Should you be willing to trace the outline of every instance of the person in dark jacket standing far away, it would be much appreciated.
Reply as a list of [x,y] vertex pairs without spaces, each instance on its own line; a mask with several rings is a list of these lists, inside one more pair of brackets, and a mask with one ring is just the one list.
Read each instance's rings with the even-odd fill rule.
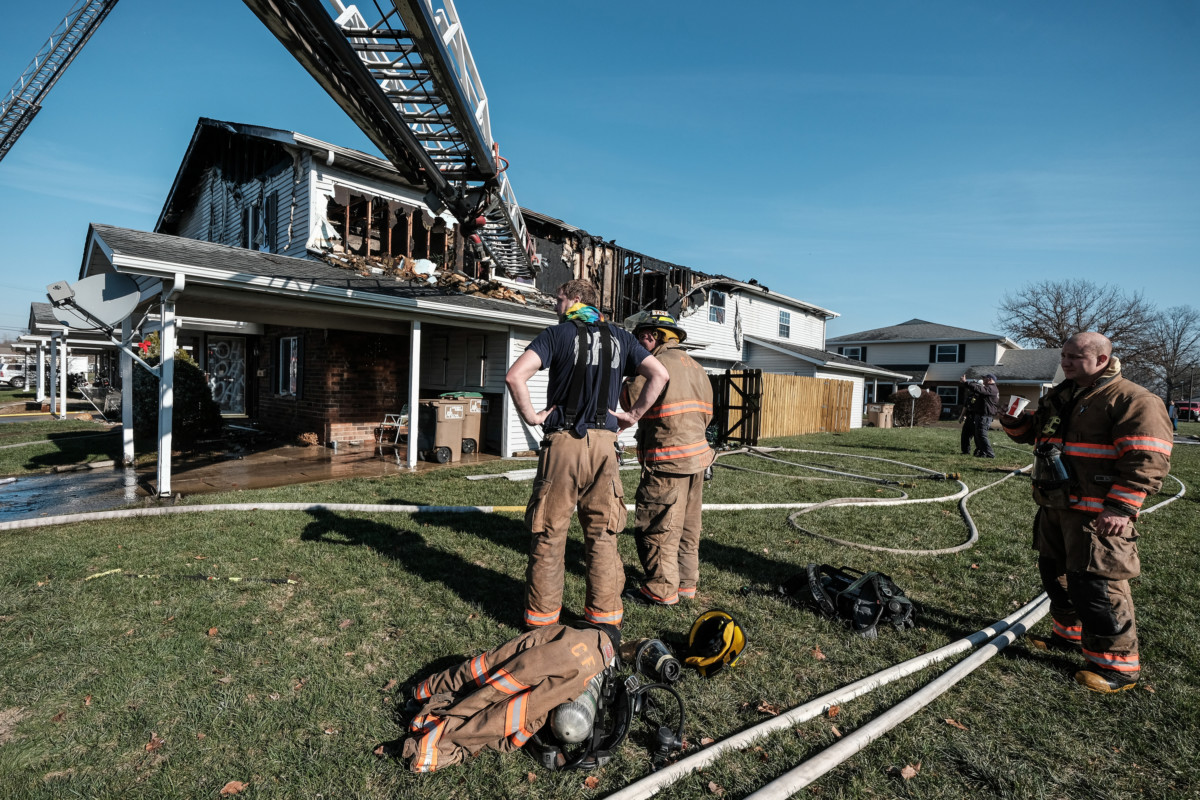
[[[576,504],[585,539],[586,577],[585,621],[620,626],[623,616],[621,594],[625,575],[616,540],[627,520],[622,483],[618,472],[617,431],[636,424],[663,390],[668,378],[666,369],[628,332],[605,321],[596,307],[598,292],[590,282],[576,278],[558,288],[556,309],[561,322],[540,332],[507,372],[506,383],[519,416],[529,427],[542,426],[544,435],[532,492],[526,511],[526,523],[532,534],[525,593],[524,623],[528,628],[557,624],[561,613],[565,569],[564,560],[569,527]],[[617,409],[622,380],[637,373],[648,382],[643,396],[628,412]],[[540,370],[549,368],[546,410],[535,412],[527,383]]]
[[1063,347],[1060,362],[1066,379],[1041,398],[1037,412],[1000,417],[1005,432],[1017,442],[1034,444],[1033,498],[1039,507],[1034,524],[1034,544],[1043,585],[1051,601],[1052,633],[1048,640],[1030,640],[1041,649],[1082,653],[1088,665],[1075,674],[1075,680],[1089,690],[1109,694],[1135,687],[1141,671],[1136,624],[1129,580],[1141,573],[1133,522],[1147,497],[1157,492],[1169,470],[1173,436],[1163,400],[1122,377],[1119,360],[1112,356],[1112,343],[1100,333],[1084,332],[1071,337]]
[[959,379],[966,392],[964,403],[965,415],[960,438],[960,446],[962,454],[969,454],[972,437],[974,440],[974,457],[995,458],[994,452],[988,437],[988,431],[993,418],[999,410],[999,394],[995,375],[988,373],[980,381],[968,381],[965,374]]

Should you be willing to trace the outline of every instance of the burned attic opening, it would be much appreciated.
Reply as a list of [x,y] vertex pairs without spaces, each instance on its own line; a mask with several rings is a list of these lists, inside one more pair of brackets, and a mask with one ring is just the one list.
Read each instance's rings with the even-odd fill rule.
[[334,252],[391,262],[398,258],[429,259],[439,266],[454,265],[457,247],[456,237],[444,220],[426,211],[389,198],[352,193],[343,187],[335,187],[334,196],[327,201],[326,218],[338,237],[333,246]]

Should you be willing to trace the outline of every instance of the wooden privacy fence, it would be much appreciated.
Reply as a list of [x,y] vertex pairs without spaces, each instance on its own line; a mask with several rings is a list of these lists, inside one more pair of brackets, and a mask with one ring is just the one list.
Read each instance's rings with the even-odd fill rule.
[[761,424],[760,433],[763,438],[779,437],[821,432],[841,432],[850,430],[851,411],[854,388],[853,381],[764,373],[762,379]]

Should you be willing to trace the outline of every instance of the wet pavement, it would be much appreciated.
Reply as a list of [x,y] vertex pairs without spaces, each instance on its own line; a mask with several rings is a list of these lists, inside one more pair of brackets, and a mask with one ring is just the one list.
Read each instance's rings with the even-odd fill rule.
[[[418,460],[415,470],[407,468],[405,446],[376,446],[373,442],[359,447],[342,446],[336,454],[330,447],[248,443],[243,442],[205,455],[177,456],[173,461],[171,495],[187,497],[225,491],[268,488],[356,477],[378,477],[450,468],[499,460],[498,456],[486,454],[463,455],[461,461],[442,465]],[[0,484],[0,521],[99,511],[152,502],[158,493],[156,468],[126,468],[112,465],[61,473],[21,476]]]

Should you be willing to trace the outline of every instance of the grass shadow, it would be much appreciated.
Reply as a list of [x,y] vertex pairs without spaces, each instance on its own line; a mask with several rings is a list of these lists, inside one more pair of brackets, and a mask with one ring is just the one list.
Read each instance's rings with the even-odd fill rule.
[[301,532],[300,540],[335,545],[366,546],[382,555],[399,563],[414,576],[427,581],[439,582],[466,602],[476,605],[497,622],[516,628],[521,626],[523,618],[524,583],[504,574],[472,563],[455,554],[430,546],[420,533],[369,520],[344,517],[324,509],[312,509],[306,512],[314,519]]

